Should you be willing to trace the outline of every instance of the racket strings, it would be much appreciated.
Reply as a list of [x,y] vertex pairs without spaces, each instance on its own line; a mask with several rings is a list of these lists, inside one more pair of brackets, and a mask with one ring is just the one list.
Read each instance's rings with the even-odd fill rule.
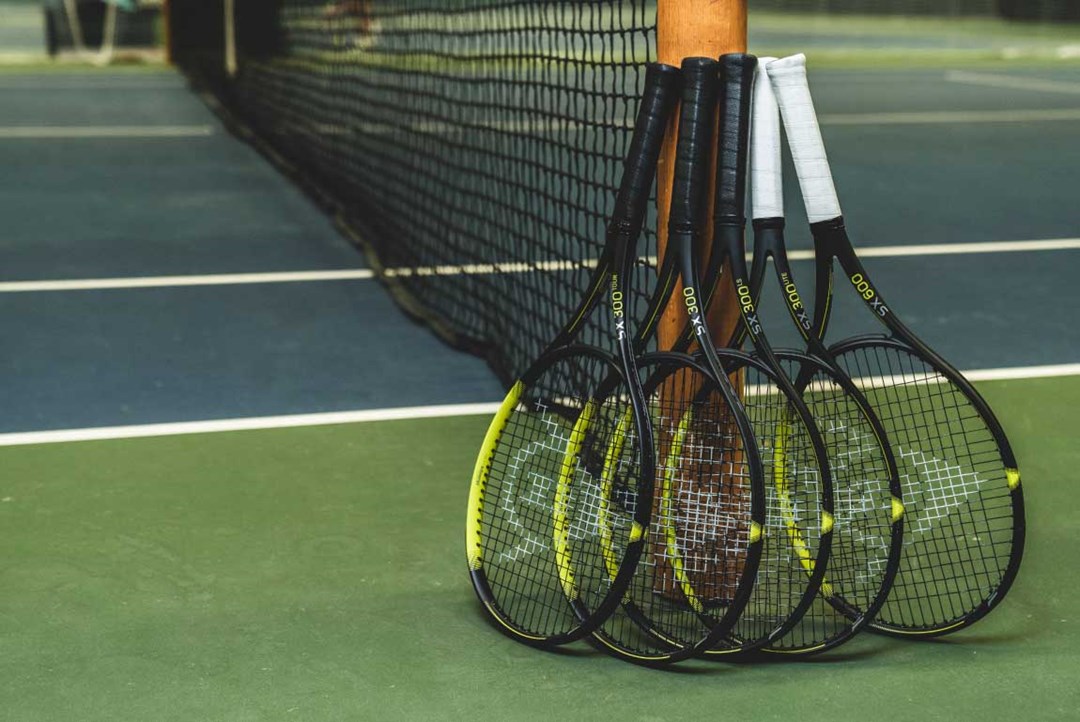
[[861,387],[885,426],[899,466],[905,506],[904,557],[891,596],[879,615],[880,622],[899,627],[938,626],[961,620],[993,592],[1009,564],[1013,535],[1013,516],[1010,492],[997,444],[978,411],[958,387],[920,356],[904,348],[876,344],[859,346],[845,352],[838,358]]
[[718,653],[757,646],[791,620],[807,596],[812,573],[818,554],[821,531],[822,491],[820,473],[809,430],[770,375],[755,367],[747,367],[742,374],[742,398],[758,444],[764,468],[766,517],[764,526],[762,557],[748,605],[729,636],[713,650]]
[[[801,394],[823,437],[834,482],[834,526],[831,550],[821,592],[796,626],[781,639],[770,645],[770,649],[791,650],[808,649],[831,641],[849,629],[856,617],[878,603],[885,593],[895,560],[890,564],[893,546],[892,503],[892,481],[882,444],[863,408],[844,388],[828,368],[815,363],[815,371]],[[782,361],[785,372],[792,378],[799,378],[804,361],[789,358]]]
[[[579,597],[585,604],[598,603],[612,582],[604,566],[598,534],[602,522],[607,534],[628,535],[631,519],[625,514],[604,515],[601,470],[586,450],[609,445],[607,438],[618,430],[630,402],[616,393],[600,404],[579,389],[596,388],[612,372],[609,364],[597,358],[571,356],[545,369],[532,384],[527,385],[507,419],[491,455],[481,515],[482,554],[488,583],[503,614],[527,633],[550,636],[574,630],[580,620],[569,600]],[[621,473],[625,474],[625,457],[635,458],[638,450],[633,424],[622,424]],[[572,378],[591,378],[592,384],[576,385]]]
[[679,402],[679,393],[672,382],[661,394],[654,418],[659,441],[658,475],[664,481],[658,488],[663,530],[674,530],[674,535],[657,558],[660,574],[657,587],[665,593],[675,584],[683,584],[705,606],[725,604],[734,596],[748,549],[747,520],[752,512],[748,471],[739,434],[730,408],[718,392],[699,395],[689,407]]
[[607,644],[630,654],[651,655],[698,646],[723,618],[743,579],[743,569],[748,553],[752,515],[751,482],[742,439],[730,408],[720,393],[697,371],[688,367],[675,371],[667,368],[668,375],[651,389],[649,405],[657,451],[657,464],[652,516],[644,551],[621,608],[603,625],[600,636]]

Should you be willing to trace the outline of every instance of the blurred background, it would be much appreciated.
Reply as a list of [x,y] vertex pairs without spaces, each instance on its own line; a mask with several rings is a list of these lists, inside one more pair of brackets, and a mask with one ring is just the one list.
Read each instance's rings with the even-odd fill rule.
[[[760,54],[779,55],[792,48],[816,48],[839,60],[855,52],[884,57],[900,52],[933,57],[969,58],[1070,57],[1078,53],[1074,23],[1080,22],[1080,4],[1069,0],[761,0],[751,3],[751,37]],[[160,59],[165,37],[165,0],[5,0],[0,3],[0,61],[28,63],[45,55],[61,60],[74,60],[80,52],[121,52],[117,59]],[[226,2],[209,0],[196,9],[210,22],[219,26]]]
[[129,61],[160,62],[164,59],[165,33],[164,29],[163,0],[117,0],[113,2],[77,0],[5,0],[0,6],[0,63],[32,63],[46,56],[59,62],[93,60],[100,63]]

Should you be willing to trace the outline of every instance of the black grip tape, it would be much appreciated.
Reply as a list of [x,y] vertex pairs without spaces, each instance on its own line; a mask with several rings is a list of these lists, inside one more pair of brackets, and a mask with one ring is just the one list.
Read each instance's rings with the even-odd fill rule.
[[653,63],[647,66],[644,91],[635,122],[633,134],[625,160],[623,174],[609,226],[611,230],[636,234],[634,230],[642,225],[651,188],[667,124],[679,96],[680,70],[672,66]]
[[751,118],[751,102],[757,58],[751,54],[731,53],[720,57],[720,80],[721,86],[718,161],[714,215],[717,220],[742,225],[745,219],[745,204],[749,138]]
[[712,58],[686,58],[682,64],[683,81],[669,224],[673,231],[690,231],[700,222],[706,199],[711,152],[714,130],[718,75],[718,63]]

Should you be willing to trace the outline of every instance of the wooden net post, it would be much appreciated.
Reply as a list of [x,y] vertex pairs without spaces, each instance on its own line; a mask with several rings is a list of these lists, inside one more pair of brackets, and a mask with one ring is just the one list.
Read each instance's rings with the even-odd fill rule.
[[[678,66],[685,57],[718,57],[722,54],[747,51],[747,0],[659,0],[657,12],[658,62]],[[670,208],[676,146],[677,116],[669,127],[658,165],[658,254],[661,259],[666,250],[668,217]],[[739,317],[739,310],[734,290],[726,280],[729,276],[726,267],[720,285],[709,309],[708,320],[713,339],[718,343],[726,343],[732,335]],[[671,348],[687,325],[687,314],[682,304],[670,303],[664,312],[657,330],[660,350]],[[716,155],[714,147],[708,203],[709,212],[707,218],[711,219],[714,196],[712,184],[715,180]],[[672,295],[675,300],[682,297],[680,284]],[[711,240],[712,231],[710,223],[706,228],[706,240]]]
[[[727,583],[741,572],[742,557],[720,558],[709,548],[717,545],[708,521],[717,511],[691,508],[696,505],[740,504],[739,498],[718,499],[729,480],[723,479],[724,460],[716,459],[711,462],[686,461],[677,473],[678,483],[668,504],[679,507],[683,517],[704,519],[698,525],[687,521],[679,531],[680,560],[696,597],[718,600],[725,597]],[[686,57],[718,57],[726,53],[747,51],[747,0],[658,0],[658,62],[678,66]],[[661,260],[666,252],[677,139],[678,116],[670,123],[658,166],[658,255]],[[707,321],[715,343],[726,343],[732,336],[741,315],[730,279],[730,268],[724,267],[708,310]],[[659,349],[672,349],[688,323],[680,282],[657,327]],[[661,387],[661,406],[672,421],[680,419],[698,389],[686,374],[679,373]],[[655,558],[654,591],[674,600],[680,600],[679,584],[661,538],[653,546]],[[712,152],[707,214],[699,268],[704,266],[711,243],[717,156],[715,144]],[[659,428],[658,433],[658,471],[663,474],[663,458],[674,442],[674,428]],[[733,421],[724,414],[724,418],[695,419],[700,428],[729,426]],[[654,508],[663,509],[663,498],[656,498]],[[663,534],[663,524],[655,526],[654,533]],[[740,392],[742,379],[732,378]],[[708,289],[698,289],[700,297],[707,295]],[[731,467],[740,465],[737,459],[733,458]],[[661,497],[661,483],[656,485]]]

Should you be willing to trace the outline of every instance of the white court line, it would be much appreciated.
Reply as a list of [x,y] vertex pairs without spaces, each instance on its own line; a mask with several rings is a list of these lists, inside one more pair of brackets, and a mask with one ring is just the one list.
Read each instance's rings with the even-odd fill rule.
[[[286,135],[356,137],[394,135],[409,133],[432,135],[465,135],[485,132],[559,134],[591,131],[607,125],[611,121],[571,122],[554,120],[536,121],[489,122],[476,120],[457,124],[438,122],[423,122],[395,124],[355,122],[348,124],[305,124],[281,125],[276,130],[277,134]],[[1025,109],[946,111],[919,111],[825,114],[818,115],[821,126],[895,125],[914,124],[956,124],[1080,120],[1080,108],[1058,108],[1054,109]],[[629,129],[633,124],[625,123],[620,126]]]
[[179,138],[212,136],[215,132],[212,125],[183,125],[181,126],[54,126],[0,127],[0,139],[84,139],[107,138]]
[[[0,293],[123,289],[329,281],[340,280],[367,280],[375,278],[375,272],[369,269],[340,270],[145,277],[107,278],[0,282]],[[940,255],[955,255],[1080,249],[1080,238],[901,246],[862,247],[858,251],[860,258]],[[579,262],[561,260],[535,263],[514,262],[385,269],[385,276],[394,278],[471,275],[488,275],[500,273],[523,273],[536,270],[554,271],[596,267],[597,259],[587,259]],[[790,260],[811,260],[815,257],[811,250],[795,250],[788,253]],[[645,261],[655,264],[655,257],[646,257]]]
[[1070,376],[1080,375],[1080,363],[1026,367],[1020,367],[974,370],[964,372],[965,377],[971,381],[983,381],[1016,380]]
[[[28,432],[0,433],[0,446],[15,446],[86,441],[92,441],[287,428],[399,420],[489,415],[497,411],[502,402],[407,407],[322,413],[228,419]],[[962,372],[970,381],[984,381],[1032,379],[1080,375],[1080,363],[1039,366],[974,370]]]
[[364,422],[486,415],[495,413],[502,402],[462,404],[363,410],[306,414],[197,421],[33,432],[0,433],[0,446],[6,446],[165,436],[329,425]]
[[1023,109],[1007,110],[961,111],[902,112],[824,115],[820,116],[821,125],[892,125],[915,124],[954,124],[1051,121],[1080,120],[1080,108],[1069,108],[1065,109]]
[[[84,91],[99,90],[104,91],[121,90],[125,91],[132,90],[175,90],[188,92],[188,87],[181,81],[144,82],[140,81],[132,82],[118,78],[113,82],[93,82],[80,79],[67,78],[62,82],[56,82],[50,77],[47,84],[42,85],[42,76],[34,74],[23,80],[0,79],[0,90],[25,90],[40,93],[71,90]],[[0,53],[0,65],[4,56]]]
[[992,87],[1055,93],[1074,94],[1080,94],[1080,84],[1076,83],[1008,75],[962,71],[950,71],[945,74],[945,80],[949,82]]
[[598,259],[586,259],[580,262],[557,260],[532,263],[520,262],[508,262],[481,264],[449,265],[409,268],[405,267],[387,268],[384,272],[387,277],[397,278],[452,275],[487,275],[499,273],[523,273],[536,270],[547,271],[572,270],[576,268],[597,266]]
[[[1080,375],[1080,363],[1039,366],[968,370],[961,373],[971,382],[1010,380],[1020,380]],[[887,376],[861,377],[853,377],[852,381],[859,388],[873,388],[927,382],[943,383],[945,379],[936,372],[915,374],[910,373]]]
[[[1080,249],[1080,238],[1063,238],[1057,239],[942,244],[866,247],[857,248],[859,258],[882,257],[900,257],[934,255],[968,255],[993,253],[1023,252]],[[811,260],[815,257],[812,250],[788,252],[789,258],[797,260]]]
[[234,285],[364,279],[374,278],[375,273],[369,269],[352,269],[348,270],[285,272],[146,277],[80,279],[76,280],[49,280],[0,283],[0,292],[12,293],[23,292],[89,290],[222,285]]

